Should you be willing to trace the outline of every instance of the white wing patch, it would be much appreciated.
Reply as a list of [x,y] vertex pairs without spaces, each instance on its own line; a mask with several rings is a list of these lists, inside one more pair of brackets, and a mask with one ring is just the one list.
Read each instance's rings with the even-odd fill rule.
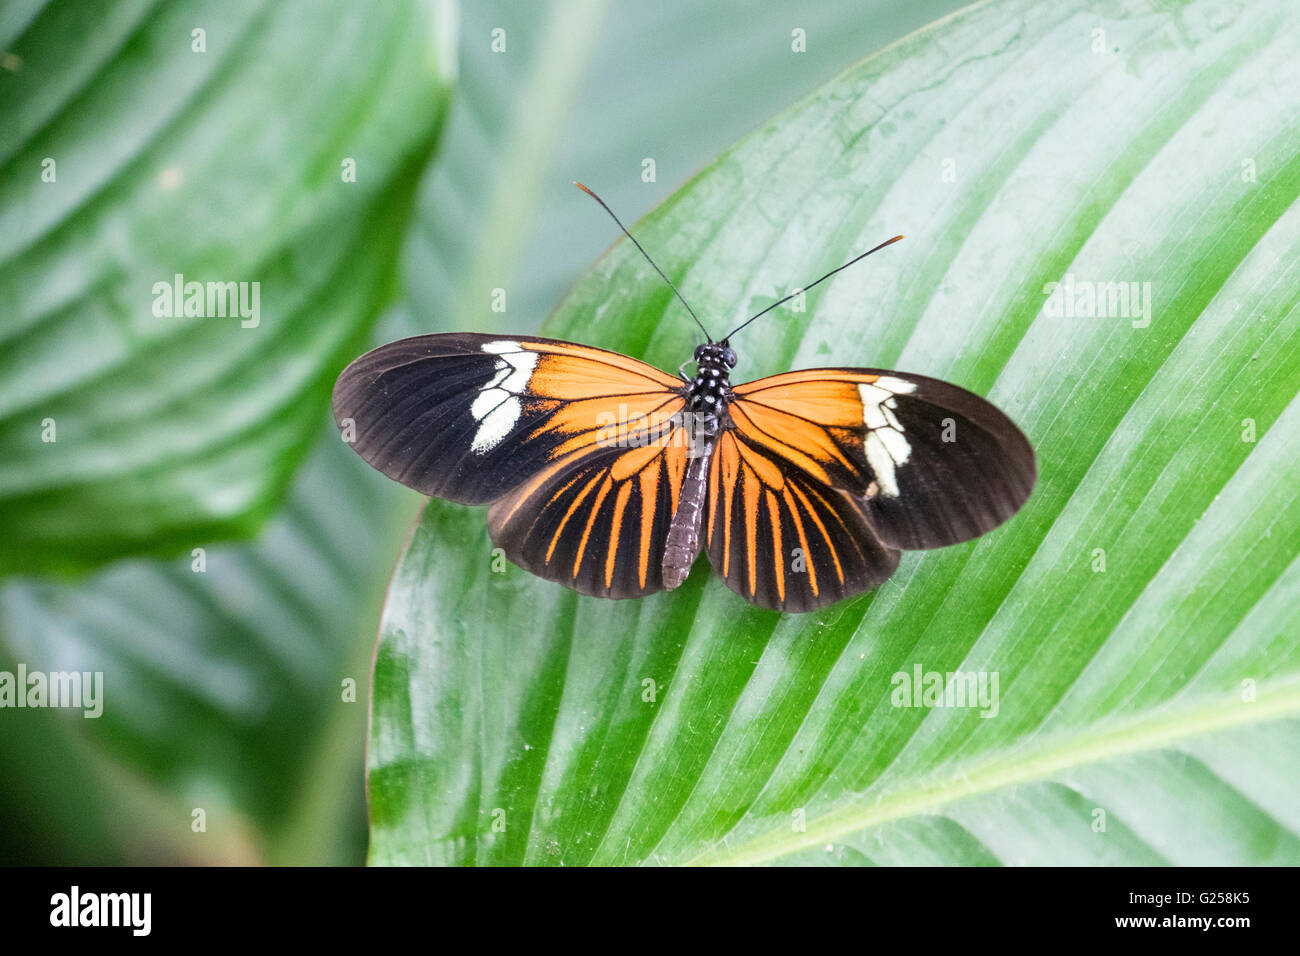
[[914,392],[915,384],[895,377],[881,376],[875,383],[858,385],[864,411],[864,423],[868,431],[864,444],[867,460],[875,475],[879,493],[891,497],[899,496],[896,468],[910,459],[911,447],[895,414],[897,394]]
[[511,432],[522,414],[522,404],[518,396],[525,390],[537,363],[538,354],[521,348],[517,341],[496,341],[484,344],[481,351],[499,355],[493,378],[483,385],[471,406],[470,412],[479,424],[471,446],[473,453],[484,454],[495,447]]

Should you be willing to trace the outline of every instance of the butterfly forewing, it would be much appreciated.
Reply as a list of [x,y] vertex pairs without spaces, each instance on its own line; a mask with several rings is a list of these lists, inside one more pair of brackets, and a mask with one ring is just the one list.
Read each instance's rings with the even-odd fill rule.
[[957,386],[931,378],[883,370],[835,368],[791,372],[735,386],[731,414],[737,432],[748,441],[807,471],[812,477],[864,499],[865,516],[879,539],[891,547],[907,550],[933,548],[968,540],[993,529],[1015,513],[1028,497],[1036,480],[1036,460],[1029,442],[1009,418],[989,402]]
[[366,461],[385,474],[425,494],[472,505],[494,501],[558,460],[577,451],[597,447],[611,422],[633,422],[632,429],[659,427],[681,408],[680,380],[644,363],[612,352],[550,339],[456,333],[419,336],[385,345],[355,360],[340,376],[334,390],[333,409],[343,434]]

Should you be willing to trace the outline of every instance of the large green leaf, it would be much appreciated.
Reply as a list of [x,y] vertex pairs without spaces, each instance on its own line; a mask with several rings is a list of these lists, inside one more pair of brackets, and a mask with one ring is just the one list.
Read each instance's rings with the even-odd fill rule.
[[[481,512],[431,502],[392,582],[376,661],[369,773],[373,861],[465,863],[780,862],[1300,862],[1300,814],[1294,801],[1300,681],[1295,605],[1300,596],[1300,116],[1285,92],[1300,83],[1300,31],[1288,3],[1166,6],[1132,0],[1097,14],[1080,5],[985,3],[907,39],[842,76],[729,151],[635,229],[715,330],[899,230],[910,240],[808,295],[808,309],[758,323],[741,339],[741,378],[826,362],[881,365],[941,376],[987,394],[1023,425],[1040,453],[1041,484],[1021,515],[978,542],[905,558],[896,578],[877,592],[809,616],[783,616],[747,607],[701,565],[679,592],[626,603],[584,599],[511,568],[496,574]],[[578,284],[546,329],[675,367],[693,343],[689,322],[625,241]],[[917,668],[998,675],[999,709],[987,720],[977,708],[894,706],[895,676]],[[1048,282],[1150,282],[1151,317],[1067,317],[1048,307]]]
[[[352,2],[131,2],[16,7],[0,20],[6,68],[0,71],[0,544],[0,571],[81,568],[123,554],[176,551],[198,542],[250,533],[263,522],[319,432],[320,413],[339,365],[365,342],[366,331],[392,292],[393,270],[418,173],[428,155],[445,106],[449,55],[435,46],[435,7],[410,0],[378,14]],[[154,288],[180,274],[187,282],[258,283],[258,310],[234,318],[170,316]]]

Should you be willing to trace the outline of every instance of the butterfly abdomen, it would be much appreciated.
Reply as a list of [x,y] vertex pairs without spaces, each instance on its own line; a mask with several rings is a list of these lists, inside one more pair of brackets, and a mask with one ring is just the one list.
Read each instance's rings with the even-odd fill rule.
[[677,506],[668,531],[662,563],[662,575],[664,587],[669,590],[677,588],[687,577],[700,551],[702,516],[707,487],[708,465],[713,448],[711,441],[690,463],[683,481]]

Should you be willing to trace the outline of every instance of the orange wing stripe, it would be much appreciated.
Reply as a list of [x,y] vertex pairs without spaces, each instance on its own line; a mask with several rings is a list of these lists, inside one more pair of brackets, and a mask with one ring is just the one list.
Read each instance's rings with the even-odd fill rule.
[[639,544],[639,581],[642,588],[646,586],[650,545],[656,513],[655,506],[657,502],[661,466],[659,460],[655,460],[640,474],[641,510],[641,524]]
[[787,485],[783,490],[783,496],[792,518],[803,554],[805,568],[809,578],[810,587],[814,596],[819,596],[819,591],[815,568],[802,521],[799,516],[797,505],[791,494],[791,486]]
[[771,490],[767,490],[765,494],[769,517],[772,524],[772,533],[774,549],[773,555],[774,569],[779,600],[784,601],[785,597],[784,564],[784,551],[782,541],[779,507],[776,496]]
[[[663,372],[653,366],[614,352],[571,343],[551,342],[524,342],[520,343],[521,348],[557,358],[538,360],[538,371],[545,364],[556,364],[572,370],[584,365],[583,374],[587,374],[587,368],[603,369],[606,376],[613,376],[615,368],[628,376],[633,376],[661,387],[675,389],[681,386],[681,379]],[[600,371],[591,371],[591,375],[600,375]],[[627,385],[626,380],[617,379]]]
[[588,519],[579,543],[573,567],[572,577],[577,577],[590,536],[591,531],[602,504],[612,485],[612,481],[606,473],[601,487],[592,505]]
[[[752,397],[759,393],[794,385],[821,384],[830,385],[847,382],[868,384],[876,382],[880,375],[839,368],[823,368],[798,370],[771,376],[734,386],[732,391],[739,396]],[[799,389],[799,395],[805,395],[804,389]]]
[[715,453],[719,458],[719,466],[721,473],[721,482],[724,495],[723,550],[724,557],[722,573],[724,577],[729,576],[729,562],[731,551],[732,510],[739,466],[737,444],[730,434],[725,434]]
[[[733,420],[746,439],[759,444],[786,458],[821,482],[829,484],[831,480],[825,468],[830,464],[836,464],[853,472],[856,468],[842,453],[826,429],[780,410],[749,401],[736,401],[729,407]],[[860,423],[862,412],[859,403],[857,415]]]
[[614,567],[616,562],[618,543],[621,537],[623,516],[626,505],[632,491],[632,485],[631,481],[625,481],[621,486],[616,498],[607,550],[605,570],[605,586],[610,587],[612,583]]
[[558,408],[551,416],[541,430],[574,436],[558,446],[552,455],[559,456],[576,450],[615,445],[632,448],[666,443],[665,438],[672,430],[671,419],[683,408],[684,400],[679,396],[657,392],[632,395],[618,395],[602,398],[584,399]]
[[866,556],[859,545],[857,539],[852,530],[841,517],[840,512],[829,503],[815,486],[809,486],[808,490],[810,494],[817,498],[831,514],[844,532],[844,536],[861,558],[865,560]]
[[757,586],[756,579],[757,561],[756,563],[757,512],[758,498],[760,489],[756,480],[750,480],[746,472],[742,471],[741,483],[744,500],[744,516],[746,532],[746,563],[748,571],[748,583],[750,596],[755,595]]
[[836,547],[825,526],[807,498],[797,485],[790,484],[791,489],[804,505],[809,515],[818,528],[826,543],[834,564],[837,576],[841,584],[844,582],[844,574],[842,565],[840,561]]
[[780,470],[770,459],[753,449],[748,447],[741,441],[736,444],[744,464],[752,470],[763,484],[770,488],[779,489],[785,485],[785,479]]
[[503,526],[511,521],[521,505],[531,497],[546,481],[559,474],[569,465],[581,458],[586,453],[580,452],[575,454],[571,454],[556,461],[551,465],[542,469],[514,494],[514,501],[510,511],[502,517],[501,522]]
[[[599,472],[582,488],[567,510],[552,538],[545,557],[545,563],[549,564],[563,531],[569,520],[600,476]],[[553,501],[579,479],[575,477],[552,496]]]
[[680,489],[686,469],[686,446],[680,427],[671,432],[667,446],[664,453],[664,460],[669,482],[670,498],[670,512],[676,514]]
[[[657,458],[663,451],[662,444],[657,444],[631,449],[620,454],[612,464],[610,470],[610,475],[614,481],[622,482],[643,470],[649,463]],[[666,440],[666,435],[661,441]]]

